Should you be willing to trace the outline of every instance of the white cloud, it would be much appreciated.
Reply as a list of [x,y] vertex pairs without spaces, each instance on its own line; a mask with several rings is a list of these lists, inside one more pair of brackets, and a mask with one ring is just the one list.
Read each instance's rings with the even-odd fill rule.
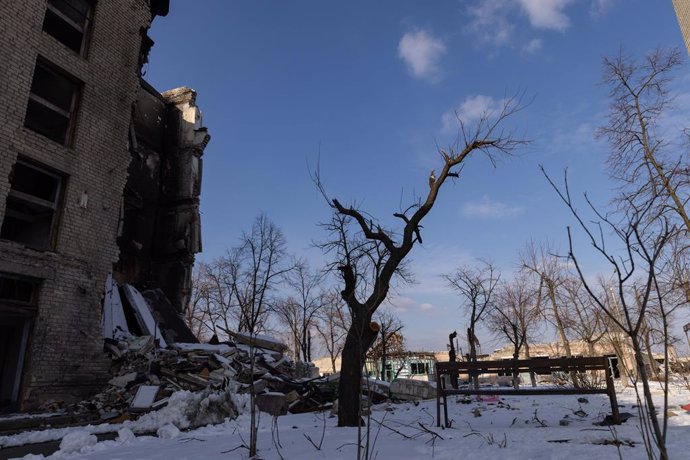
[[523,51],[530,54],[535,54],[539,52],[543,47],[543,43],[542,39],[538,38],[535,38],[531,40],[523,47]]
[[495,99],[489,96],[481,95],[474,95],[466,98],[461,105],[454,109],[448,111],[442,115],[442,129],[447,132],[457,128],[459,118],[466,124],[478,121],[483,117],[490,117],[501,109],[503,101]]
[[402,295],[396,295],[386,300],[386,304],[388,305],[390,309],[397,313],[404,313],[414,311],[428,311],[434,308],[431,303],[419,303],[413,299],[409,297]]
[[413,32],[409,32],[403,35],[398,46],[398,55],[404,61],[412,75],[420,79],[432,82],[437,81],[440,77],[439,61],[446,52],[446,48],[442,40],[434,37],[425,31],[420,30]]
[[590,17],[596,20],[600,18],[606,14],[616,0],[592,0],[589,11]]
[[478,38],[480,42],[496,46],[507,44],[515,26],[508,19],[508,13],[510,10],[511,2],[507,0],[497,0],[485,1],[487,0],[468,5],[468,14],[470,18],[467,28],[467,30]]
[[562,31],[569,27],[570,23],[569,17],[565,15],[564,10],[574,0],[518,0],[522,9],[527,15],[531,24],[534,28],[555,30]]
[[464,204],[462,210],[463,214],[470,217],[489,219],[502,219],[512,217],[521,214],[524,210],[524,208],[519,206],[511,206],[501,202],[492,200],[486,196],[476,202],[469,202]]
[[[543,29],[564,32],[571,24],[570,19],[565,11],[568,6],[577,0],[476,0],[468,3],[467,10],[468,19],[465,31],[472,35],[481,43],[497,47],[506,45],[517,47],[529,52],[537,52],[543,44],[534,39],[524,44],[524,34],[516,33],[517,16],[526,16],[532,29]],[[590,15],[602,14],[614,0],[590,0]]]

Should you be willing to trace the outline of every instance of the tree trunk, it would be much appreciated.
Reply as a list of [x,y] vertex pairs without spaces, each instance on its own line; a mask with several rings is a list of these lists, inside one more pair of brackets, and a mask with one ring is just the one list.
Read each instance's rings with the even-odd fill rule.
[[387,360],[386,339],[386,335],[385,330],[382,330],[381,341],[382,350],[381,353],[381,380],[386,381],[386,364]]
[[[530,379],[532,388],[537,386],[536,377],[535,373],[532,371],[528,374],[530,374]],[[529,345],[526,339],[525,340],[524,344],[525,350],[525,356],[526,358],[530,358],[530,350]]]
[[659,424],[657,412],[652,396],[649,384],[649,380],[639,339],[634,333],[631,337],[633,346],[638,375],[642,381],[644,397],[656,444],[659,451],[659,456],[661,460],[668,460],[668,455],[666,450],[665,439],[663,435]]
[[362,377],[362,371],[367,351],[376,338],[377,332],[372,330],[369,326],[369,318],[365,315],[359,318],[354,317],[348,332],[342,354],[342,360],[339,387],[338,410],[338,426],[360,426],[362,422],[360,415],[360,389]]
[[[476,362],[477,360],[476,344],[474,338],[474,331],[472,326],[467,329],[467,335],[470,348],[469,349],[469,357],[468,361],[472,362]],[[474,389],[479,389],[479,379],[477,374],[473,373],[471,377],[472,382]]]
[[[552,280],[548,279],[547,282],[548,291],[557,328],[560,338],[563,343],[566,355],[567,358],[571,358],[572,354],[569,341],[566,334],[564,325],[557,306],[555,287]],[[570,377],[572,382],[575,387],[579,387],[579,383],[575,372],[571,370]]]
[[311,363],[312,359],[312,352],[311,354],[312,348],[312,338],[311,333],[312,332],[308,331],[307,338],[307,350],[306,361]]
[[[514,349],[513,358],[516,362],[519,358],[519,351],[520,347],[519,344],[519,340],[517,332],[517,328],[513,327],[515,340],[514,345]],[[519,380],[520,378],[516,368],[514,369],[512,374],[513,382],[513,386],[515,389],[519,389]]]
[[644,329],[643,338],[648,361],[648,365],[655,379],[659,381],[659,370],[655,359],[654,358],[652,349],[650,333],[649,329],[645,325]]

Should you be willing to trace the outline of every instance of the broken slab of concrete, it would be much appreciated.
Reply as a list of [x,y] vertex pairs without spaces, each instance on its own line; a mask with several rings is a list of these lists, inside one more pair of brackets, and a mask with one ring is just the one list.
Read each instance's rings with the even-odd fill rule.
[[112,339],[118,340],[130,336],[122,303],[117,285],[112,278],[112,274],[108,274],[105,284],[104,300],[103,305],[103,338]]
[[398,378],[391,382],[390,389],[391,398],[401,400],[409,400],[430,399],[436,397],[436,387],[431,382],[409,379]]
[[140,327],[145,334],[154,336],[154,338],[159,340],[160,348],[167,348],[167,343],[162,335],[160,330],[155,320],[152,315],[150,308],[148,304],[140,292],[131,285],[127,284],[123,287],[123,291],[127,300],[134,311],[138,323]]
[[181,318],[172,304],[161,289],[155,289],[141,292],[151,310],[162,335],[167,343],[198,343],[199,341],[194,335]]
[[129,407],[129,410],[134,412],[139,411],[144,411],[149,410],[155,401],[160,389],[160,385],[141,385],[138,389]]
[[262,335],[252,335],[230,331],[226,331],[230,337],[231,337],[237,342],[245,345],[257,347],[282,353],[288,349],[287,345],[278,341],[271,337]]
[[129,383],[133,382],[137,379],[138,373],[136,372],[129,372],[129,373],[117,376],[111,379],[109,382],[110,385],[121,388],[125,388]]

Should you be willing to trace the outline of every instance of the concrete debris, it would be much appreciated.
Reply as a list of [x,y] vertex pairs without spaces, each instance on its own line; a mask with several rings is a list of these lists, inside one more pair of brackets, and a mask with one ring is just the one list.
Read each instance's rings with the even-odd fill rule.
[[142,292],[142,295],[145,299],[150,309],[162,336],[167,343],[187,343],[194,344],[199,342],[187,326],[165,294],[161,289],[153,289]]
[[237,342],[246,345],[251,345],[268,350],[276,351],[282,354],[288,348],[285,344],[267,336],[259,335],[252,335],[234,332],[232,331],[225,331]]
[[139,411],[144,411],[150,409],[153,404],[160,389],[160,385],[141,385],[138,389],[129,407],[129,410],[134,412]]
[[[116,423],[139,418],[148,413],[153,413],[164,407],[179,393],[186,392],[199,396],[199,403],[186,415],[193,427],[196,419],[222,422],[225,418],[237,416],[237,410],[232,399],[222,395],[254,392],[258,409],[276,416],[290,413],[302,413],[330,409],[337,396],[338,375],[326,377],[314,377],[319,371],[310,363],[296,364],[280,350],[288,350],[282,343],[268,337],[252,337],[237,333],[238,343],[228,342],[216,344],[186,343],[167,343],[167,348],[157,347],[153,335],[131,336],[121,340],[107,338],[105,350],[112,359],[112,377],[107,388],[92,398],[66,408],[70,413],[89,414],[104,422]],[[370,401],[377,403],[389,399],[388,385],[372,380],[362,386]],[[136,291],[125,285],[125,292],[129,291],[131,299],[136,299]]]
[[391,398],[405,401],[409,400],[430,399],[436,397],[436,388],[434,384],[430,382],[410,379],[396,378],[390,385]]
[[129,336],[129,332],[123,307],[117,285],[112,278],[112,274],[108,274],[105,285],[105,291],[103,309],[103,334],[104,338],[113,339],[122,339]]
[[146,335],[153,335],[155,340],[157,340],[161,348],[166,348],[167,344],[161,333],[157,323],[154,319],[150,307],[141,293],[131,285],[127,284],[123,287],[123,291],[128,302],[134,311],[140,330]]

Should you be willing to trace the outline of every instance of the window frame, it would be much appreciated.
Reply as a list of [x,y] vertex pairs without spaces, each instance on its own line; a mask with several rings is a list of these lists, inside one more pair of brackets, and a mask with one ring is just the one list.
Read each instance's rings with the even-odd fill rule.
[[44,15],[44,24],[46,15],[50,12],[58,17],[72,27],[82,33],[82,39],[79,51],[72,48],[50,33],[45,30],[42,25],[42,30],[71,51],[76,53],[82,57],[86,58],[88,54],[88,50],[91,39],[91,31],[93,27],[93,21],[95,6],[95,0],[85,0],[88,5],[88,9],[83,26],[77,23],[64,13],[56,6],[54,5],[52,0],[47,0],[46,7],[46,12]]
[[[12,176],[17,165],[20,164],[24,167],[32,169],[46,176],[56,179],[57,185],[54,194],[55,198],[51,201],[17,190],[13,189],[14,176],[10,182],[10,189],[7,196],[8,200],[12,198],[16,200],[48,208],[52,210],[52,216],[47,239],[44,245],[40,248],[33,245],[12,239],[6,238],[0,239],[3,241],[10,241],[42,252],[55,250],[59,225],[66,187],[67,175],[61,173],[55,170],[35,162],[22,157],[18,157],[12,168]],[[8,213],[7,204],[2,222],[0,222],[0,232],[4,224],[4,220]]]
[[[68,119],[67,128],[62,142],[52,138],[47,135],[28,126],[27,123],[29,112],[29,101],[27,105],[24,122],[24,127],[50,140],[51,141],[69,148],[73,147],[79,104],[82,94],[84,85],[82,81],[39,55],[34,67],[28,99]],[[30,90],[33,85],[37,67],[39,67],[58,78],[62,78],[72,83],[75,87],[71,97],[69,110],[68,112]]]
[[[6,309],[14,307],[19,307],[23,309],[37,309],[38,307],[40,290],[42,280],[38,278],[1,271],[0,272],[0,283],[6,280],[12,280],[26,283],[30,285],[31,292],[30,295],[30,299],[26,301],[24,300],[13,298],[4,298],[0,296],[0,305]],[[1,311],[4,308],[0,308]]]

